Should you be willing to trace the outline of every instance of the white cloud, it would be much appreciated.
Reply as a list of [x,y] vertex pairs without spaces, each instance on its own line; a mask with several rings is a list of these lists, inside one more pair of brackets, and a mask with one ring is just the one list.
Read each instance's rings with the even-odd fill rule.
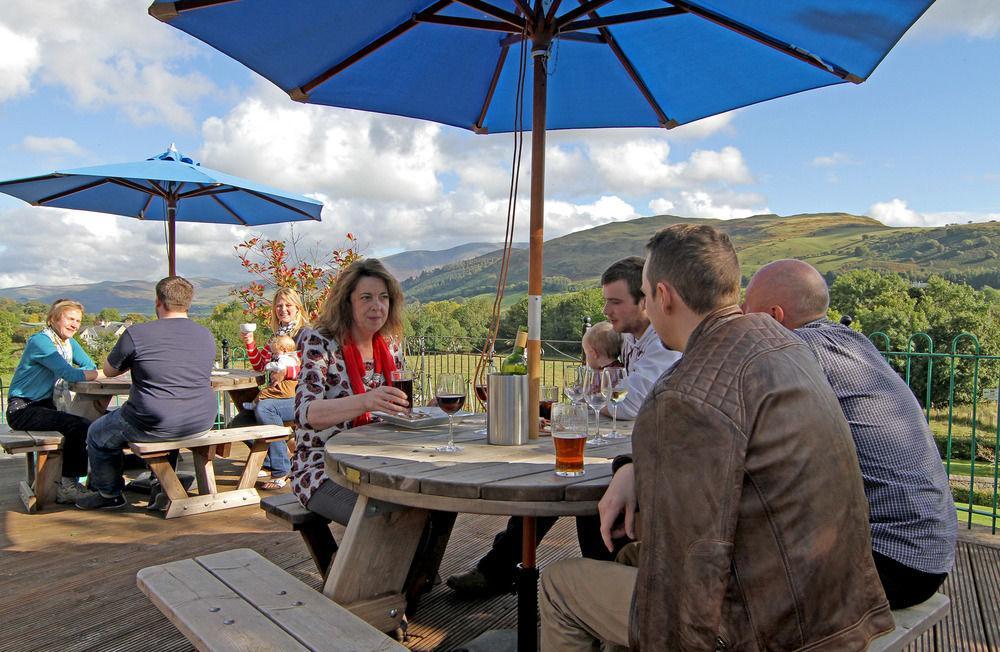
[[19,34],[10,29],[0,22],[0,102],[13,98],[28,91],[31,77],[39,65],[39,42],[33,38]]
[[[41,83],[64,87],[77,105],[91,110],[117,106],[136,124],[166,124],[181,128],[194,128],[192,107],[218,88],[201,72],[179,72],[176,64],[193,60],[196,51],[189,38],[147,16],[148,0],[96,0],[83,11],[74,3],[6,0],[0,22],[0,43],[6,44],[0,52],[0,101],[28,91]],[[7,50],[14,54],[12,61],[4,61]]]
[[989,39],[1000,35],[1000,4],[995,0],[937,0],[927,11],[915,25],[912,31],[914,35],[932,37],[944,37],[958,35],[979,39]]
[[810,164],[815,167],[834,167],[846,165],[856,165],[858,162],[848,155],[841,152],[833,152],[832,154],[815,157]]
[[658,198],[649,202],[649,207],[653,214],[668,214],[675,209],[675,203],[664,198]]
[[736,194],[724,193],[714,194],[701,189],[696,191],[681,191],[677,214],[683,216],[702,218],[727,219],[737,219],[770,212],[761,196],[753,193],[744,193]]
[[985,222],[993,220],[1000,220],[1000,213],[978,213],[959,211],[924,213],[920,213],[909,208],[906,201],[895,197],[891,201],[875,203],[867,210],[870,216],[888,226],[907,227],[916,227],[939,226],[950,224],[964,224],[970,222]]
[[71,155],[78,156],[84,153],[82,148],[72,139],[65,137],[49,137],[29,136],[24,137],[21,144],[22,149],[29,152],[56,156],[63,155]]

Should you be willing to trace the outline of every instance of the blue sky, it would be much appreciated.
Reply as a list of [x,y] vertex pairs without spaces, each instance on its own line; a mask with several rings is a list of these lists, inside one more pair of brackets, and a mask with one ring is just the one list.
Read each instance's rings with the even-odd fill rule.
[[[298,104],[238,64],[146,15],[146,0],[93,0],[82,13],[74,3],[6,0],[0,18],[0,179],[29,176],[57,169],[140,159],[162,152],[171,142],[207,166],[316,197],[327,203],[322,224],[268,227],[261,232],[272,237],[297,237],[304,250],[340,246],[347,231],[357,234],[366,255],[383,255],[406,249],[440,249],[464,242],[502,240],[511,138],[504,135],[484,137],[421,121]],[[729,219],[767,211],[779,214],[834,211],[869,215],[895,227],[1000,219],[1000,83],[1000,3],[995,0],[938,0],[862,86],[838,85],[753,106],[672,130],[599,130],[550,133],[547,154],[546,239],[611,221],[660,213]],[[0,287],[137,278],[153,280],[166,273],[162,226],[118,217],[34,207],[0,194]],[[231,247],[250,234],[240,228],[183,224],[178,227],[178,269],[183,275],[243,279]],[[526,195],[520,210],[519,240],[526,240]]]

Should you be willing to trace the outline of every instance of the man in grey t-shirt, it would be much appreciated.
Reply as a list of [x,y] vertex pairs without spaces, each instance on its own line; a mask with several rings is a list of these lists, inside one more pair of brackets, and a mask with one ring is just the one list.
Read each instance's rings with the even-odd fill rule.
[[207,329],[190,320],[187,315],[193,296],[193,286],[181,276],[163,278],[156,286],[156,321],[131,326],[124,332],[104,363],[103,370],[106,376],[113,377],[131,370],[132,384],[127,402],[118,410],[108,413],[92,423],[88,431],[87,446],[90,465],[90,482],[95,491],[77,500],[76,506],[82,509],[115,508],[123,506],[122,449],[128,442],[184,439],[209,430],[216,419],[217,401],[211,386],[211,372],[216,352],[213,336]]

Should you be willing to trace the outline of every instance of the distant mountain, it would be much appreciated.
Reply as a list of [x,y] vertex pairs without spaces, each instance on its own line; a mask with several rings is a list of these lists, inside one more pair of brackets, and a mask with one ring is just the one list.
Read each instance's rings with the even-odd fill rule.
[[[0,289],[0,296],[17,301],[33,300],[48,303],[60,298],[72,298],[82,303],[89,312],[96,312],[104,308],[114,308],[125,314],[132,312],[150,315],[154,312],[155,282],[131,280],[127,281],[106,281],[90,284],[54,286],[28,286]],[[196,289],[191,313],[196,314],[208,314],[217,304],[232,301],[230,290],[239,284],[208,278],[189,278]]]
[[[576,285],[596,285],[602,270],[613,261],[629,255],[643,255],[646,242],[656,230],[672,224],[710,224],[728,233],[736,246],[745,278],[766,262],[782,258],[797,258],[810,262],[825,274],[834,275],[856,268],[874,268],[904,273],[917,280],[934,273],[979,287],[985,284],[1000,287],[1000,223],[993,222],[923,228],[891,228],[869,217],[839,213],[790,215],[759,215],[737,220],[696,219],[662,215],[606,224],[545,242],[543,275],[546,292],[563,290]],[[423,273],[403,284],[407,297],[427,301],[469,297],[494,291],[499,255],[493,252]],[[527,288],[528,252],[523,250],[512,253],[508,278],[508,292],[524,292]]]
[[[468,243],[444,250],[423,250],[407,251],[380,258],[392,274],[401,280],[416,276],[426,271],[431,271],[446,265],[456,263],[502,249],[502,243]],[[513,248],[522,249],[527,248],[527,243],[515,243]]]

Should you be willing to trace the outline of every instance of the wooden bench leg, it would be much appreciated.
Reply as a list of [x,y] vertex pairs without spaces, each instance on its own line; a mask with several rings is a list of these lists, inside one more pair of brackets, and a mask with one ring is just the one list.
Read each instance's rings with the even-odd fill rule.
[[30,486],[34,484],[35,479],[36,459],[36,455],[34,451],[27,451],[25,454],[27,477],[27,484]]
[[324,580],[328,577],[334,555],[337,551],[338,547],[328,524],[318,521],[304,524],[299,527],[299,532],[303,539],[305,544],[319,571]]
[[242,474],[238,486],[239,489],[251,489],[256,485],[258,473],[261,469],[265,458],[266,458],[268,446],[273,441],[284,439],[284,437],[276,438],[258,439],[254,441],[249,454]]
[[404,593],[407,603],[406,614],[412,618],[417,607],[420,597],[432,587],[435,580],[456,519],[457,514],[452,512],[431,511],[418,547],[418,552],[410,568],[404,587]]
[[36,509],[43,509],[54,501],[62,473],[62,451],[40,451],[35,454],[37,460],[34,481],[32,488],[36,499]]
[[385,632],[395,631],[399,627],[406,608],[406,599],[402,592],[429,515],[428,510],[400,507],[397,511],[369,510],[369,504],[375,502],[364,496],[359,496],[343,539],[331,567],[323,591],[326,595],[378,629]]
[[176,501],[186,498],[188,495],[182,484],[176,474],[175,470],[169,461],[169,453],[165,452],[156,456],[143,457],[150,467],[153,473],[159,481],[162,489],[166,494],[170,501]]
[[212,445],[202,447],[192,448],[193,460],[199,495],[206,495],[218,493],[214,469],[214,461],[216,446]]

